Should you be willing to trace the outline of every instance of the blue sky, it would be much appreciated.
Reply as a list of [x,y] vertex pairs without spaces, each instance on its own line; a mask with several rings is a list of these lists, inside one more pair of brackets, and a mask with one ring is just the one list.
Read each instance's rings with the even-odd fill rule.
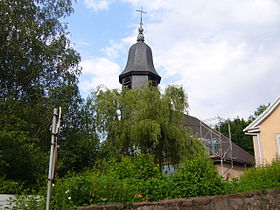
[[144,32],[146,43],[152,48],[155,67],[162,78],[161,87],[162,91],[168,84],[175,84],[183,86],[188,96],[190,114],[202,119],[213,117],[218,115],[224,118],[242,117],[246,118],[254,112],[259,105],[271,102],[280,96],[280,87],[279,83],[280,73],[280,0],[272,0],[171,0],[78,0],[74,5],[75,12],[66,20],[69,24],[70,38],[75,49],[79,51],[82,57],[83,74],[80,78],[80,89],[84,98],[99,85],[104,85],[110,88],[120,88],[118,81],[118,76],[125,67],[129,47],[136,42],[140,14],[135,11],[143,6],[147,13],[144,17]]

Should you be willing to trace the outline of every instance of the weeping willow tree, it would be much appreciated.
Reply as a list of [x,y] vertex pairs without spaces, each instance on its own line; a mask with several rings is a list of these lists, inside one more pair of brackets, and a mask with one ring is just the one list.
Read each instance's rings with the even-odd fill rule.
[[204,147],[198,139],[194,138],[184,125],[184,120],[187,107],[188,107],[187,98],[182,88],[175,86],[168,86],[163,94],[155,87],[119,91],[115,89],[110,90],[100,86],[88,99],[88,103],[90,103],[93,111],[97,131],[103,139],[103,146],[109,153],[129,155],[140,152],[153,154],[159,163],[163,163],[167,161],[173,163],[177,163],[181,160],[195,156],[205,155]]

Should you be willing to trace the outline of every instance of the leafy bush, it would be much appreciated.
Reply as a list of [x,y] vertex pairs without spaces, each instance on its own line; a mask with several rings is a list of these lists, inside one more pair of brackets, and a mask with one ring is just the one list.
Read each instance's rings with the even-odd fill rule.
[[114,203],[121,203],[128,204],[133,202],[146,201],[153,201],[165,199],[181,198],[199,196],[223,194],[227,193],[227,185],[218,174],[210,159],[198,158],[186,161],[180,165],[176,174],[167,177],[162,175],[157,164],[153,164],[153,156],[142,154],[136,157],[122,157],[121,160],[112,160],[105,164],[103,172],[94,172],[82,174],[58,180],[55,185],[52,204],[57,209],[62,209],[86,205]]
[[280,161],[274,160],[271,164],[264,167],[254,168],[252,168],[248,169],[240,179],[240,180],[236,182],[236,186],[233,192],[247,192],[264,190],[271,189],[280,189]]
[[145,200],[155,201],[157,200],[179,198],[183,198],[199,196],[213,195],[217,195],[224,194],[228,193],[230,188],[228,186],[229,184],[222,179],[218,174],[215,167],[209,158],[198,157],[193,159],[187,160],[180,164],[177,170],[176,174],[170,175],[169,177],[155,178],[148,179],[148,180],[139,184],[139,193],[144,195]]
[[[153,164],[153,156],[142,154],[136,157],[124,157],[112,160],[106,163],[102,171],[88,172],[61,179],[57,179],[52,195],[51,206],[52,209],[67,209],[79,206],[102,204],[107,204],[120,203],[129,205],[133,202],[146,201],[156,201],[165,199],[169,199],[216,195],[232,193],[243,192],[280,188],[280,162],[275,161],[270,165],[260,168],[252,168],[246,171],[244,175],[238,181],[237,179],[232,182],[226,182],[220,177],[210,159],[199,157],[185,161],[178,166],[176,174],[168,176],[162,176],[157,164]],[[45,202],[43,199],[39,200],[34,197],[19,197],[17,204],[18,209],[43,209]]]
[[5,180],[0,178],[0,194],[18,194],[22,193],[23,187],[24,186],[23,183],[21,183],[11,180]]
[[144,196],[142,198],[142,200],[147,201],[155,201],[172,198],[170,196],[170,190],[172,190],[173,186],[172,180],[168,177],[163,177],[161,178],[153,178],[143,181],[145,180],[139,180],[137,184],[138,188],[137,196],[138,195]]
[[153,156],[146,154],[140,154],[134,157],[128,157],[124,156],[119,159],[115,158],[103,164],[102,170],[97,172],[88,172],[72,177],[61,179],[55,184],[53,205],[57,208],[61,208],[91,204],[114,203],[124,203],[137,200],[138,185],[140,181],[149,179],[156,176],[158,178],[162,176],[158,165],[154,164],[154,160]]
[[225,181],[218,174],[217,170],[210,159],[202,157],[198,157],[190,160],[186,160],[185,162],[180,165],[175,176],[171,177],[176,185],[176,188],[173,193],[172,197],[190,197],[212,195],[218,195],[228,193]]
[[52,197],[51,206],[55,206],[55,209],[65,209],[69,208],[73,206],[84,205],[82,204],[90,202],[89,198],[91,197],[91,192],[92,182],[90,182],[90,177],[84,176],[76,176],[74,177],[62,179],[58,179],[53,190]]
[[8,201],[10,205],[9,209],[16,210],[28,210],[33,209],[40,210],[44,210],[45,208],[46,203],[45,202],[44,197],[40,196],[22,195],[17,195],[15,199],[9,199]]
[[126,178],[145,179],[156,177],[158,178],[162,176],[159,165],[154,163],[154,158],[152,155],[146,154],[138,154],[137,156],[131,157],[127,156],[123,156],[118,159],[114,158],[110,160],[106,163],[104,165],[103,173],[107,174],[111,174],[116,176],[120,179]]

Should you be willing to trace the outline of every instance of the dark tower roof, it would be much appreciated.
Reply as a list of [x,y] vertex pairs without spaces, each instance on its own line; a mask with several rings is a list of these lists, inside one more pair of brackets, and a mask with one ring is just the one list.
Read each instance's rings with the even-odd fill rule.
[[139,29],[139,33],[137,39],[137,43],[133,44],[130,48],[128,56],[128,60],[126,66],[124,70],[119,76],[119,82],[122,83],[122,79],[125,77],[133,75],[147,75],[153,78],[158,81],[157,84],[160,82],[161,78],[158,74],[154,67],[153,61],[152,52],[151,48],[144,42],[144,38],[142,25],[140,25]]

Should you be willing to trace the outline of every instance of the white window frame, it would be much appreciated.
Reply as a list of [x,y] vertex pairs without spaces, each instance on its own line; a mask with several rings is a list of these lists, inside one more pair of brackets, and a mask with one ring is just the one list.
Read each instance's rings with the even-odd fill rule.
[[278,156],[280,156],[280,134],[278,134],[277,133],[276,138],[277,152]]

